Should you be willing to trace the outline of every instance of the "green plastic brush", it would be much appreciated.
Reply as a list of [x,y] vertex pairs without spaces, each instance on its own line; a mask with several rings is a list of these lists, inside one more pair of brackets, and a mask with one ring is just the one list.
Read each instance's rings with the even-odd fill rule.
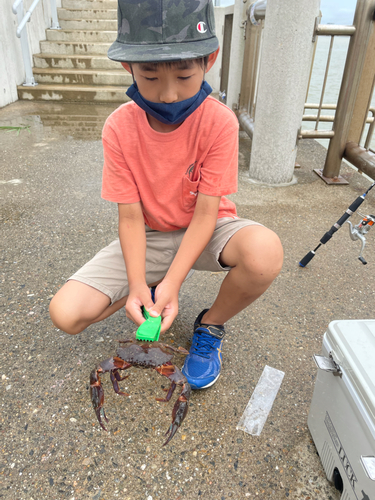
[[161,327],[161,316],[155,317],[151,316],[146,309],[142,305],[142,311],[144,318],[145,316],[146,321],[139,326],[136,333],[136,339],[138,340],[151,342],[158,341],[160,335]]

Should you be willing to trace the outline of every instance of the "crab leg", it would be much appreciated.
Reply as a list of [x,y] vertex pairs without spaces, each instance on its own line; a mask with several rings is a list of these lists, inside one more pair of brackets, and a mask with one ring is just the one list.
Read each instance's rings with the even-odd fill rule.
[[[120,395],[129,396],[129,394],[121,391],[119,387],[118,382],[128,378],[128,375],[121,377],[117,370],[112,370],[114,371],[110,371],[110,376],[114,391],[118,394]],[[131,367],[131,365],[128,366],[128,367],[123,369],[126,369]]]
[[172,439],[186,416],[188,411],[188,404],[191,388],[185,377],[179,369],[170,362],[168,362],[154,369],[159,373],[167,377],[171,380],[171,386],[165,399],[167,400],[169,393],[171,392],[170,398],[176,385],[182,386],[181,393],[174,406],[172,413],[172,422],[166,433],[167,439],[163,445],[164,447]]
[[118,393],[121,393],[118,387],[117,380],[122,378],[118,374],[114,376],[111,373],[127,369],[132,366],[118,357],[110,358],[104,361],[95,369],[90,373],[90,394],[94,410],[96,414],[99,423],[104,430],[106,430],[101,418],[102,415],[107,423],[108,421],[103,407],[104,403],[104,393],[99,374],[110,372],[113,385],[116,392],[115,384],[117,385]]
[[173,382],[171,382],[169,389],[164,389],[167,393],[166,397],[164,398],[155,398],[157,401],[162,402],[168,402],[173,394],[174,391],[176,387],[176,384]]

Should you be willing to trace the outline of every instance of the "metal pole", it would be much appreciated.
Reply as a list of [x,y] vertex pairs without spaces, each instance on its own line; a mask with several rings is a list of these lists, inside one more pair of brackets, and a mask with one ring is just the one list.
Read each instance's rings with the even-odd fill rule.
[[52,24],[51,29],[61,29],[61,27],[60,27],[57,13],[56,0],[50,0],[51,8]]
[[246,39],[245,44],[243,64],[241,86],[241,90],[239,102],[239,111],[244,109],[249,112],[252,117],[253,115],[253,107],[256,83],[256,77],[258,72],[259,50],[261,35],[261,27],[256,25],[256,27],[249,23],[246,23]]
[[375,84],[375,31],[374,27],[367,47],[366,56],[360,82],[356,100],[354,107],[354,111],[351,126],[348,135],[348,142],[352,141],[359,144],[365,127],[366,119],[368,115]]
[[233,27],[230,53],[229,74],[228,81],[227,98],[226,103],[229,108],[237,110],[240,91],[241,80],[244,48],[244,28],[242,24],[243,6],[243,0],[235,0],[233,19]]
[[[32,66],[29,47],[28,41],[28,37],[26,28],[24,28],[19,36],[21,43],[22,54],[24,63],[25,71],[25,82],[22,84],[25,86],[36,86],[37,84],[35,81],[32,70]],[[17,2],[14,6],[17,10],[17,20],[19,25],[21,24],[24,17],[23,12],[24,12],[23,5],[23,0]]]
[[36,6],[39,2],[39,0],[34,0],[34,1],[30,7],[26,14],[21,21],[18,26],[16,34],[20,38],[21,33],[25,26],[28,21],[30,20],[32,12],[33,12]]
[[334,36],[331,36],[331,40],[330,45],[326,68],[320,100],[319,105],[316,122],[315,129],[316,130],[318,129],[319,121],[320,121],[321,113],[323,102],[325,91],[328,76],[332,52],[334,40]]
[[315,35],[324,36],[351,36],[355,33],[356,29],[355,26],[329,25],[321,25],[319,24],[315,32]]
[[299,132],[298,139],[315,139],[319,138],[324,139],[329,139],[333,138],[335,134],[334,131],[330,130],[323,130],[319,131],[315,130],[304,130]]
[[373,135],[374,130],[375,126],[375,109],[371,107],[369,108],[369,112],[373,113],[372,114],[372,118],[366,120],[367,124],[371,119],[370,125],[365,143],[364,147],[365,147],[366,150],[369,150],[370,146],[370,142]]
[[337,110],[333,127],[335,133],[330,143],[324,168],[322,175],[329,179],[338,178],[342,159],[345,150],[354,111],[355,102],[357,97],[361,76],[365,62],[366,52],[364,49],[367,45],[374,26],[374,16],[375,4],[374,0],[358,0],[353,23],[356,29],[350,41],[346,63],[337,106]]

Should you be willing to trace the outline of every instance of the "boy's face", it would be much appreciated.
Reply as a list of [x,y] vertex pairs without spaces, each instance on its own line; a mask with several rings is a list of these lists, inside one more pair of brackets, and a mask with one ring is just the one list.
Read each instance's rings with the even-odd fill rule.
[[159,103],[172,103],[184,100],[194,96],[200,89],[204,76],[204,70],[196,61],[181,61],[172,66],[156,65],[145,63],[137,63],[132,65],[135,79],[137,83],[139,91],[144,98],[152,102]]
[[[219,50],[209,56],[206,68],[202,67],[197,61],[193,60],[180,61],[170,66],[161,64],[143,63],[132,63],[132,67],[135,79],[140,93],[145,99],[155,103],[170,103],[182,101],[191,98],[199,91],[203,81],[205,72],[209,70],[215,62]],[[126,63],[121,63],[126,70],[131,71],[130,66]]]

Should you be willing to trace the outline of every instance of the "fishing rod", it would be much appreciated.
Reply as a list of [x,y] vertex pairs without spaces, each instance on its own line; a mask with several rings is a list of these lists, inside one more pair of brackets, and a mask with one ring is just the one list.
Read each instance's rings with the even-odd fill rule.
[[321,245],[325,244],[332,238],[333,234],[339,230],[340,228],[359,207],[364,201],[366,196],[371,189],[375,186],[375,181],[365,192],[365,193],[357,198],[349,207],[336,223],[332,226],[330,230],[326,232],[320,240],[320,242],[316,248],[305,255],[299,263],[300,267],[305,267],[312,259],[315,255],[316,251],[320,248]]

